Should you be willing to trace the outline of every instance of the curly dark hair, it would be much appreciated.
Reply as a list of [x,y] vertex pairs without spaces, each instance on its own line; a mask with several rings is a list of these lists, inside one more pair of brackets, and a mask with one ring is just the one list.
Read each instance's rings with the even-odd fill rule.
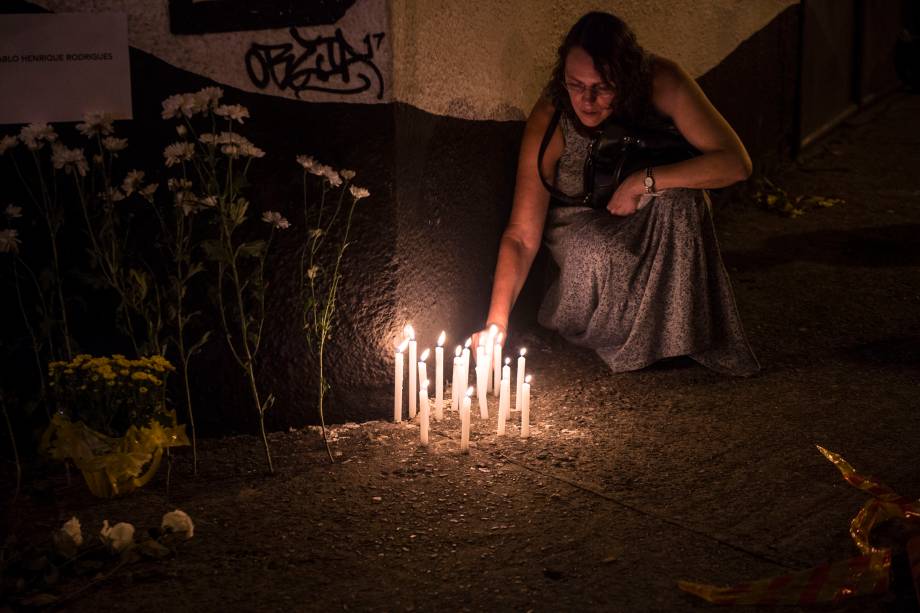
[[579,47],[590,55],[599,74],[616,92],[614,115],[629,120],[639,120],[648,113],[651,95],[651,72],[649,56],[638,43],[634,33],[624,21],[612,14],[601,12],[590,12],[581,17],[570,30],[559,47],[556,61],[546,93],[555,106],[574,116],[569,94],[565,87],[565,59],[572,48]]

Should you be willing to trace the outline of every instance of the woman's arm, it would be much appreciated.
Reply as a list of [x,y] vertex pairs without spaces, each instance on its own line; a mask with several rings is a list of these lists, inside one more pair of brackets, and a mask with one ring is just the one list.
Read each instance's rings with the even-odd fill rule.
[[[694,80],[677,63],[656,57],[653,73],[652,103],[660,113],[670,117],[679,131],[703,155],[678,163],[656,167],[653,171],[656,191],[671,188],[720,188],[746,179],[751,175],[752,165],[747,152],[734,130],[711,103]],[[608,208],[614,214],[628,215],[634,212],[639,199],[645,192],[644,180],[645,172],[629,176],[614,195]]]
[[[538,174],[537,163],[540,145],[555,109],[549,101],[542,99],[535,105],[528,119],[520,148],[513,205],[509,222],[501,238],[496,267],[487,322],[506,330],[511,309],[520,292],[540,245],[550,197]],[[555,167],[564,147],[561,132],[557,129],[546,150],[543,161],[543,175],[550,182],[555,175]]]

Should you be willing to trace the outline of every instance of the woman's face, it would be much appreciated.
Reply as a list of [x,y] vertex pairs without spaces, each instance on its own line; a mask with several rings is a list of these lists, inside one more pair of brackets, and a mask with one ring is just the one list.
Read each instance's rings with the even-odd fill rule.
[[607,84],[598,72],[590,55],[579,47],[573,47],[569,52],[565,61],[564,74],[565,86],[569,94],[572,106],[578,118],[585,127],[593,128],[597,126],[612,114],[615,92],[611,85]]

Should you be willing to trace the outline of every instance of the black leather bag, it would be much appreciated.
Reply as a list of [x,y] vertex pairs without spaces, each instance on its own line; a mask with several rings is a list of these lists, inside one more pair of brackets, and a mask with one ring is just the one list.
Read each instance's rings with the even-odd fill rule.
[[700,154],[673,126],[651,127],[632,126],[609,119],[605,121],[591,143],[585,160],[584,175],[584,192],[578,196],[570,196],[562,193],[547,182],[542,173],[542,163],[545,151],[559,122],[561,110],[557,109],[552,118],[542,141],[538,157],[538,170],[541,180],[553,198],[555,206],[586,206],[598,209],[605,209],[616,190],[624,179],[634,172],[653,167],[684,161]]

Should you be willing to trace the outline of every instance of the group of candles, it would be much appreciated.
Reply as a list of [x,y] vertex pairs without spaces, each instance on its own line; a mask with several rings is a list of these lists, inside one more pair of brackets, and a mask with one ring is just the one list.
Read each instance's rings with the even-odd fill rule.
[[[414,329],[408,324],[404,330],[404,340],[396,345],[395,361],[394,422],[403,421],[404,354],[408,348],[409,375],[408,388],[408,416],[410,420],[419,415],[421,445],[428,445],[431,413],[427,365],[430,349],[425,349],[418,357]],[[487,334],[481,334],[477,348],[475,369],[476,381],[475,391],[479,404],[480,418],[487,419],[489,415],[487,395],[490,391],[499,397],[497,433],[502,436],[511,411],[511,358],[507,357],[502,361],[502,335],[493,324]],[[469,453],[470,409],[474,387],[468,387],[472,338],[468,338],[464,346],[456,346],[451,383],[451,410],[459,411],[461,420],[461,453]],[[528,437],[530,433],[529,419],[531,376],[525,374],[526,350],[522,348],[517,361],[515,411],[521,412],[521,437]],[[438,421],[443,420],[444,402],[444,344],[446,336],[443,330],[437,340],[435,351],[435,383],[434,418]]]

